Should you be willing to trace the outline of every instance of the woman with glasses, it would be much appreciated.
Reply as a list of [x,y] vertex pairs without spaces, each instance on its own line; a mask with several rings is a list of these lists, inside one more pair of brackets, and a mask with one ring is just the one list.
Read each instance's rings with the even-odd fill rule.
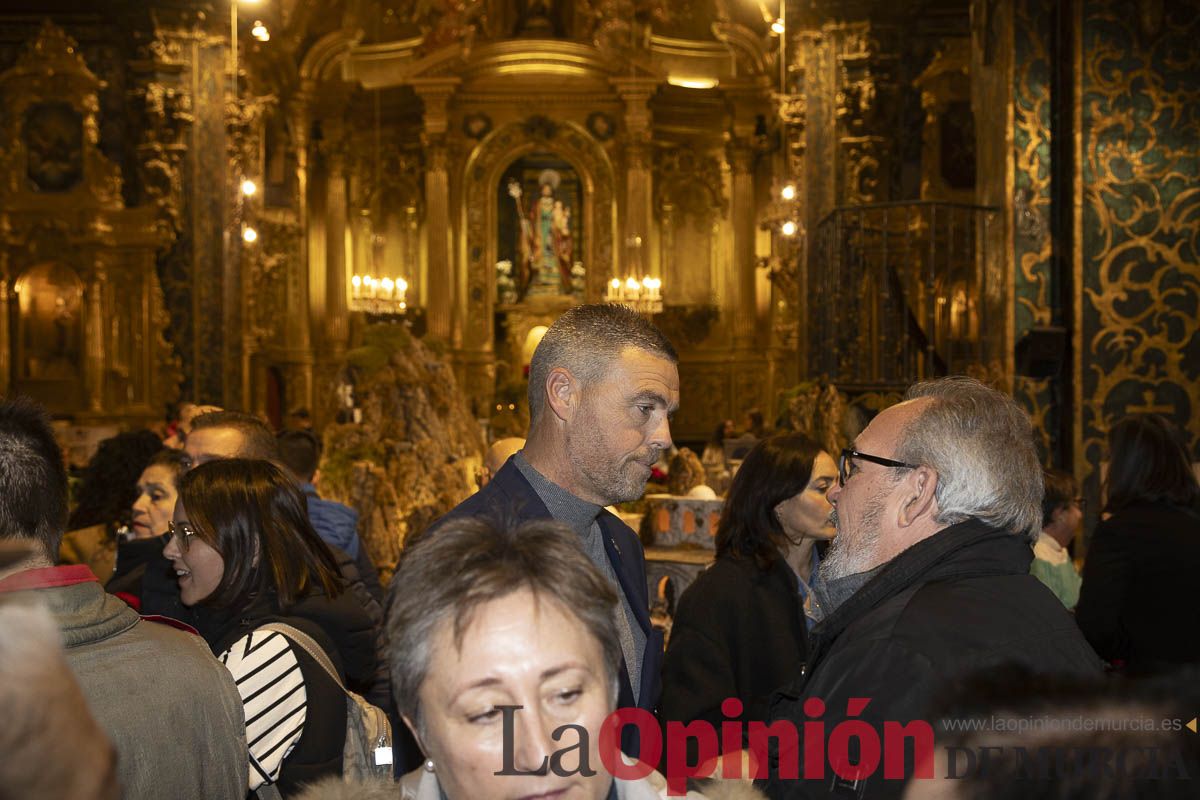
[[295,484],[273,463],[234,458],[201,464],[182,477],[165,554],[175,567],[181,603],[194,609],[193,625],[234,676],[244,703],[250,761],[250,790],[273,782],[285,798],[301,784],[322,776],[340,774],[346,719],[346,702],[344,692],[306,650],[283,634],[261,627],[278,621],[304,632],[319,644],[351,687],[368,683],[376,666],[372,623],[360,606],[345,593],[333,555],[312,529],[305,511],[305,499]]
[[1097,525],[1088,549],[1076,618],[1087,639],[1100,656],[1132,673],[1160,672],[1182,664],[1200,662],[1200,618],[1195,613],[1195,577],[1200,568],[1200,490],[1179,430],[1157,414],[1128,417],[1110,429],[1105,511],[1109,516]]
[[663,719],[686,722],[699,719],[718,724],[725,718],[720,706],[727,697],[740,698],[746,719],[764,720],[770,693],[788,681],[807,652],[807,628],[803,605],[808,595],[808,584],[819,560],[816,544],[830,540],[835,534],[827,492],[839,477],[834,459],[804,435],[776,435],[758,443],[748,454],[732,482],[716,534],[716,560],[680,597],[665,659],[662,704]]

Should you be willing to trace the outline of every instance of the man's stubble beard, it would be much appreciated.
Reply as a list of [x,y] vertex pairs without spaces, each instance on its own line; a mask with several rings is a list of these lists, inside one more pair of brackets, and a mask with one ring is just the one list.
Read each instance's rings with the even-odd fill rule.
[[653,454],[655,462],[661,451],[652,447],[645,448],[644,452],[640,450],[617,465],[606,462],[607,447],[602,428],[589,408],[584,418],[579,420],[567,432],[566,440],[567,456],[577,473],[584,478],[592,491],[601,498],[603,506],[638,500],[643,496],[649,475],[644,480],[631,476],[627,471],[632,461],[647,461]]

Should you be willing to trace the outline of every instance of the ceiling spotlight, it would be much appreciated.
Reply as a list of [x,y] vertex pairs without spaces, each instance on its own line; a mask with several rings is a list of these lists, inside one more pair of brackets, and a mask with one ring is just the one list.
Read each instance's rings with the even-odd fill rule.
[[257,231],[252,227],[245,227],[242,232],[242,238],[247,243],[254,243],[258,237]]
[[251,35],[259,41],[264,42],[269,41],[270,35],[268,30],[261,20],[256,20],[251,30]]
[[781,225],[780,232],[786,237],[790,237],[796,234],[798,228],[797,223],[791,220],[787,220]]
[[248,197],[254,195],[257,190],[257,185],[251,179],[244,179],[240,186],[242,194]]
[[780,192],[781,198],[786,201],[790,201],[794,199],[796,195],[796,189],[795,185],[790,183],[783,186]]
[[777,35],[782,35],[785,31],[785,22],[781,19],[777,19],[771,24],[770,28],[773,33]]

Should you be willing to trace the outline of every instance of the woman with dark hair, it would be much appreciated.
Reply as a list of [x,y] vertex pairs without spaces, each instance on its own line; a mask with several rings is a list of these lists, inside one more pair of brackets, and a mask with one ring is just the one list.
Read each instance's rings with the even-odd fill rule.
[[123,534],[118,536],[115,568],[105,587],[109,593],[118,595],[135,608],[139,608],[141,582],[147,566],[161,557],[165,543],[165,538],[176,504],[179,480],[184,471],[184,454],[179,450],[164,448],[152,457],[136,481],[135,496],[128,515],[129,523]]
[[176,570],[181,602],[195,611],[191,622],[235,678],[245,706],[250,764],[250,791],[274,782],[285,798],[300,785],[322,776],[340,774],[346,722],[346,699],[341,689],[302,645],[276,631],[262,629],[267,623],[282,622],[315,639],[351,686],[369,683],[376,663],[371,621],[357,603],[344,592],[335,559],[308,522],[303,494],[282,470],[269,462],[232,458],[201,464],[183,476],[171,526],[171,537],[164,552]]
[[75,495],[75,506],[68,520],[67,531],[60,546],[59,559],[62,564],[86,564],[101,581],[106,581],[113,573],[117,547],[118,533],[129,521],[129,510],[135,498],[136,482],[150,460],[162,447],[162,443],[154,432],[144,430],[122,433],[102,441],[86,467]]
[[1194,579],[1200,567],[1200,490],[1179,432],[1167,420],[1154,414],[1125,418],[1110,431],[1105,511],[1109,516],[1097,525],[1087,553],[1076,618],[1087,639],[1101,656],[1133,673],[1157,672],[1184,663],[1200,662],[1200,618],[1194,614]]
[[661,709],[663,720],[685,721],[706,720],[715,724],[722,722],[721,702],[732,696],[743,701],[745,719],[764,720],[770,693],[790,679],[807,651],[807,628],[803,605],[808,594],[808,582],[819,559],[814,545],[835,535],[826,494],[838,479],[835,460],[812,440],[800,434],[785,434],[762,440],[750,451],[733,480],[716,533],[716,561],[691,584],[680,598],[665,659]]

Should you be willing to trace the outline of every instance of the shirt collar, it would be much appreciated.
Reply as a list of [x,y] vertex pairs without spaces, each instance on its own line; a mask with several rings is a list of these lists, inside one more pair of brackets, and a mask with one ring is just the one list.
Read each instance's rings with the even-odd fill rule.
[[1065,552],[1065,548],[1053,537],[1043,531],[1039,531],[1038,535],[1037,544],[1044,547],[1048,548],[1053,552]]
[[565,523],[577,531],[585,531],[595,522],[604,507],[583,500],[544,476],[525,459],[522,452],[517,452],[512,458],[516,467],[531,485],[535,492],[543,502],[554,519]]

